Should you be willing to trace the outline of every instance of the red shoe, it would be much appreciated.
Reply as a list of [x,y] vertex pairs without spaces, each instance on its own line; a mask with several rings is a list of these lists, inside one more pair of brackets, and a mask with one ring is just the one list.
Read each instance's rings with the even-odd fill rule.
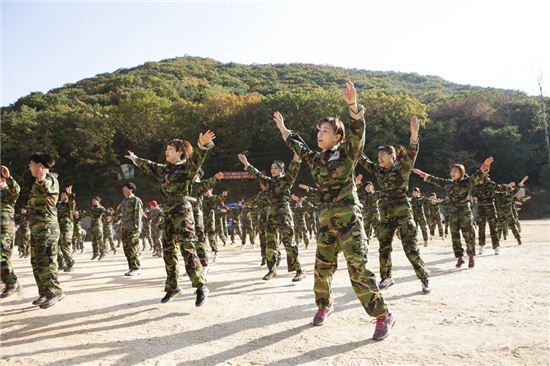
[[323,325],[326,319],[331,315],[333,311],[333,307],[331,306],[332,307],[318,309],[318,310],[313,319],[313,324],[317,326]]

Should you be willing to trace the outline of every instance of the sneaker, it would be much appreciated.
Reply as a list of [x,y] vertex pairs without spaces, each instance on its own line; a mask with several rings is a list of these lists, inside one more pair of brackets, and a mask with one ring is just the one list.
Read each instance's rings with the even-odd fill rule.
[[265,257],[262,257],[261,263],[260,266],[262,266],[266,265],[267,262]]
[[462,256],[457,258],[456,268],[461,268],[462,266],[465,262]]
[[476,265],[475,264],[474,256],[469,256],[468,268],[472,268]]
[[495,255],[499,255],[500,253],[500,247],[497,247],[493,250],[495,251]]
[[40,296],[40,297],[33,301],[32,304],[32,305],[36,305],[38,306],[45,302],[48,299],[44,296]]
[[105,257],[105,253],[101,253],[98,258],[98,261],[103,259]]
[[518,245],[522,245],[522,243],[521,239],[516,240],[518,241]]
[[375,322],[376,324],[375,331],[372,338],[375,340],[382,340],[386,338],[389,334],[395,323],[394,317],[390,314],[386,316],[381,316],[377,317]]
[[277,273],[275,269],[271,270],[263,277],[263,280],[267,281],[277,276]]
[[95,259],[99,256],[97,254],[93,254],[92,258],[90,259],[93,260]]
[[207,299],[209,292],[209,290],[206,285],[199,285],[199,286],[196,291],[196,297],[195,306],[198,307],[202,306],[207,303]]
[[422,293],[427,294],[429,294],[431,291],[431,287],[429,285],[429,280],[427,279],[423,279],[422,281],[421,279],[422,287]]
[[128,276],[134,276],[141,275],[142,273],[141,269],[133,269],[131,270],[124,275]]
[[16,293],[20,293],[20,292],[22,288],[18,281],[16,284],[12,286],[6,286],[0,295],[0,298],[6,298]]
[[73,272],[74,270],[73,266],[69,266],[65,268],[64,271],[65,272]]
[[333,306],[331,306],[327,308],[320,308],[316,313],[313,319],[313,325],[318,326],[323,325],[326,320],[333,312]]
[[66,294],[62,293],[60,295],[49,298],[48,298],[41,304],[38,306],[42,309],[45,309],[50,307],[54,305],[65,298],[65,295]]
[[301,270],[299,271],[297,271],[295,276],[292,280],[292,282],[298,282],[302,280],[306,277],[306,272]]
[[131,269],[129,270],[123,274],[125,275],[123,276],[129,276],[131,271],[133,271]]
[[383,280],[379,283],[379,288],[380,290],[385,289],[391,286],[395,283],[393,279],[390,277]]
[[484,247],[482,246],[480,246],[478,251],[478,255],[482,255],[484,251]]
[[182,292],[180,288],[179,287],[169,292],[167,292],[165,296],[161,299],[161,303],[166,303],[170,302],[176,298],[180,296],[181,296]]

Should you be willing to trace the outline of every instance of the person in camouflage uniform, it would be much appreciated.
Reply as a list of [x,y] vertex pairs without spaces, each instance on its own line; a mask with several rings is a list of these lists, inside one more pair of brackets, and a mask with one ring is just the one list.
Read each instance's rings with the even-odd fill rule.
[[253,232],[253,221],[252,217],[253,209],[252,202],[244,202],[241,208],[241,220],[242,218],[241,227],[241,243],[242,241],[241,249],[243,249],[246,244],[246,239],[248,235],[249,239],[252,246],[255,247],[255,236]]
[[485,232],[486,225],[488,222],[493,249],[495,250],[495,254],[498,255],[500,250],[497,223],[497,214],[494,200],[496,192],[504,192],[508,189],[508,185],[500,185],[491,180],[488,174],[471,190],[471,195],[477,199],[478,203],[478,229],[479,251],[480,256],[483,252],[483,249],[485,245]]
[[485,173],[489,171],[493,158],[489,157],[484,162],[479,170],[471,177],[467,176],[464,165],[460,164],[452,164],[450,171],[450,179],[437,178],[418,169],[413,171],[427,182],[442,189],[446,192],[449,199],[450,219],[450,225],[454,254],[457,259],[456,267],[459,268],[465,263],[463,258],[464,252],[460,238],[461,231],[467,246],[467,254],[469,258],[469,262],[468,267],[472,269],[475,265],[475,249],[474,230],[472,224],[472,217],[469,200],[471,191],[475,185],[479,183],[483,178]]
[[320,219],[320,205],[321,203],[319,193],[317,189],[300,183],[297,187],[304,190],[309,194],[305,196],[306,198],[306,202],[308,206],[312,208],[311,212],[311,216],[312,220],[310,224],[311,231],[313,237],[316,237],[319,231]]
[[73,254],[76,250],[80,250],[80,254],[84,254],[84,240],[86,236],[86,231],[81,225],[81,221],[83,216],[82,213],[77,210],[73,210],[73,236],[72,240],[73,250]]
[[289,166],[287,173],[285,175],[284,163],[280,161],[273,162],[271,169],[272,177],[266,176],[249,163],[244,154],[239,154],[239,159],[244,166],[245,170],[251,173],[254,177],[268,186],[269,204],[266,232],[267,245],[266,254],[268,272],[262,279],[269,280],[276,276],[277,260],[280,254],[277,243],[277,232],[279,233],[287,255],[287,260],[288,272],[292,272],[296,271],[296,276],[291,280],[294,282],[300,281],[306,277],[306,273],[302,270],[299,258],[298,244],[293,242],[294,236],[294,228],[293,215],[290,206],[290,190],[294,183],[300,168],[301,160],[295,155]]
[[223,177],[223,173],[219,173],[207,180],[201,180],[205,173],[200,169],[193,182],[191,190],[191,196],[197,200],[193,205],[193,212],[195,221],[196,245],[197,254],[203,267],[205,275],[208,273],[208,256],[206,246],[206,240],[204,220],[204,206],[203,202],[205,193],[215,187]]
[[221,239],[224,247],[226,245],[227,237],[226,233],[227,229],[226,228],[227,224],[226,220],[227,214],[227,210],[225,206],[225,200],[228,194],[225,190],[220,196],[222,201],[219,201],[216,207],[214,208],[215,212],[215,233],[217,238]]
[[[256,195],[254,204],[258,207],[259,211],[259,215],[257,223],[257,228],[260,245],[261,255],[261,261],[260,266],[263,266],[267,264],[267,233],[266,233],[268,218],[270,202],[269,198],[268,185],[260,181],[260,192]],[[276,266],[278,266],[281,259],[280,252],[277,258]]]
[[215,262],[218,258],[219,254],[217,237],[216,224],[216,220],[217,210],[218,206],[222,204],[225,199],[225,197],[223,193],[219,195],[214,195],[211,188],[203,194],[203,211],[205,219],[205,236],[207,237],[210,248],[213,253],[213,257],[212,261]]
[[205,160],[207,151],[213,146],[212,140],[216,137],[212,131],[199,135],[198,147],[194,149],[189,142],[177,139],[172,140],[167,144],[165,153],[167,164],[161,164],[140,158],[131,152],[126,156],[138,167],[154,177],[159,183],[163,200],[164,216],[162,232],[163,257],[167,275],[165,286],[166,295],[162,298],[161,302],[166,303],[181,295],[181,290],[178,285],[179,270],[178,253],[182,253],[184,258],[186,271],[193,287],[197,288],[195,306],[203,306],[206,302],[209,291],[206,285],[206,280],[202,266],[196,252],[195,244],[194,221],[192,203],[194,199],[190,197],[192,184],[195,176]]
[[513,211],[512,207],[514,204],[515,197],[523,186],[523,180],[520,186],[516,187],[514,182],[511,183],[509,189],[503,192],[498,192],[496,195],[496,206],[498,218],[498,223],[499,237],[502,237],[505,241],[507,238],[507,230],[510,228],[519,245],[522,245],[521,237],[513,215]]
[[386,338],[395,322],[376,284],[375,275],[366,268],[367,258],[366,235],[364,231],[361,205],[358,198],[354,172],[365,143],[365,108],[356,104],[356,92],[352,82],[347,82],[344,98],[349,107],[351,123],[347,126],[337,117],[322,118],[318,123],[317,139],[320,152],[312,151],[299,136],[292,133],[286,127],[282,116],[278,111],[274,115],[274,120],[287,144],[295,154],[299,155],[309,167],[318,190],[320,202],[320,224],[316,251],[314,285],[315,299],[318,309],[313,319],[313,325],[322,325],[333,311],[333,299],[331,285],[333,275],[337,269],[339,252],[343,251],[348,267],[348,272],[353,289],[366,312],[371,316],[376,318],[376,328],[372,338],[379,340]]
[[91,200],[92,206],[90,211],[86,211],[85,215],[91,217],[91,227],[92,243],[93,255],[91,259],[92,260],[96,259],[100,260],[104,258],[105,254],[105,248],[103,240],[103,216],[106,212],[106,210],[101,204],[101,197],[96,197]]
[[[376,237],[378,237],[378,230],[380,222],[380,214],[378,204],[380,196],[379,192],[375,191],[373,183],[371,181],[367,181],[363,189],[358,188],[359,194],[359,199],[363,206],[364,224],[365,230],[367,237],[367,242],[369,242],[372,234]],[[356,184],[359,186],[363,176],[360,174],[356,176]]]
[[107,248],[107,242],[109,243],[110,249],[115,255],[117,252],[114,241],[113,234],[113,225],[114,221],[113,217],[114,211],[112,208],[108,208],[103,216],[102,220],[103,228],[103,247],[106,252]]
[[20,258],[27,258],[30,254],[30,229],[29,220],[26,208],[21,208],[19,218],[19,225],[16,234],[16,243],[18,246],[20,254]]
[[0,179],[0,237],[1,241],[0,254],[0,278],[5,287],[0,295],[0,298],[6,298],[21,290],[21,287],[15,274],[13,268],[11,261],[11,256],[13,248],[15,236],[15,222],[14,218],[15,210],[14,206],[19,196],[20,191],[20,187],[13,177],[12,177],[8,168],[2,165]]
[[73,272],[74,262],[71,253],[71,247],[73,235],[74,224],[72,218],[72,213],[76,206],[74,193],[72,191],[72,186],[67,186],[64,192],[61,192],[57,206],[57,213],[60,230],[58,263],[58,269],[67,272]]
[[56,206],[59,196],[59,183],[55,174],[50,173],[49,169],[55,164],[54,158],[45,153],[38,152],[32,154],[29,160],[29,169],[35,180],[26,206],[29,214],[31,233],[31,263],[35,280],[38,288],[39,298],[33,301],[33,305],[37,305],[44,309],[54,305],[65,297],[58,280],[58,243],[60,232],[57,215]]
[[410,123],[411,136],[409,145],[405,148],[401,148],[398,154],[393,146],[389,145],[378,147],[378,163],[372,162],[363,154],[359,162],[367,171],[375,176],[378,184],[380,194],[379,207],[381,220],[379,225],[378,238],[380,245],[379,254],[381,281],[379,286],[382,290],[394,284],[392,277],[392,262],[391,257],[393,237],[397,229],[407,258],[413,267],[417,277],[421,282],[423,294],[431,291],[429,286],[428,273],[421,257],[417,246],[416,229],[412,209],[407,196],[409,179],[418,153],[420,123],[416,117],[412,117]]
[[[148,205],[150,208],[149,213],[149,217],[151,225],[151,234],[153,242],[153,252],[152,256],[157,257],[162,257],[162,244],[161,239],[162,225],[164,213],[162,209],[159,206],[157,202],[153,200],[148,203]],[[196,215],[195,218],[196,221]]]
[[230,220],[231,224],[231,225],[228,232],[231,242],[232,245],[236,244],[235,243],[235,237],[237,236],[241,237],[241,225],[240,220],[241,208],[237,206],[238,207],[231,207],[228,212],[228,219]]
[[416,224],[417,229],[420,226],[425,248],[428,244],[428,234],[427,225],[424,208],[426,203],[428,199],[422,195],[419,187],[415,187],[412,191],[411,206],[413,213],[413,218]]
[[444,220],[445,221],[444,230],[445,238],[447,238],[449,234],[450,220],[450,205],[448,197],[447,197],[442,201],[441,206],[443,210]]
[[437,199],[436,193],[431,193],[429,198],[425,205],[427,213],[428,225],[432,241],[435,234],[435,229],[437,226],[439,236],[443,239],[443,227],[440,214],[440,205],[441,201]]
[[140,223],[142,222],[143,208],[143,204],[140,198],[135,195],[136,187],[134,183],[129,182],[123,185],[122,192],[124,198],[122,202],[115,211],[112,216],[115,221],[121,220],[121,232],[123,244],[123,248],[128,264],[129,270],[123,275],[128,276],[136,276],[141,274],[140,251],[139,239]]
[[295,227],[294,229],[295,233],[295,241],[298,246],[302,241],[305,245],[306,250],[309,245],[309,239],[307,233],[306,223],[305,218],[306,207],[304,207],[303,203],[305,200],[304,196],[301,198],[295,195],[292,195],[291,198],[296,202],[293,211]]
[[142,225],[140,237],[142,241],[142,251],[145,251],[147,246],[147,242],[149,245],[150,252],[153,248],[153,242],[151,232],[150,221],[148,216],[149,212],[149,208],[145,208],[145,209],[142,216]]

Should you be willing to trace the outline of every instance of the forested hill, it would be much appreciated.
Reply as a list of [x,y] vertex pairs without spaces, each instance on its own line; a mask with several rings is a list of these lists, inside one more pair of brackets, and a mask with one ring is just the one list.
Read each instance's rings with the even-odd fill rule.
[[[1,109],[1,164],[8,165],[27,193],[31,179],[26,169],[28,155],[37,150],[51,152],[57,159],[56,169],[63,185],[73,184],[82,197],[98,194],[117,200],[120,192],[116,172],[128,149],[154,160],[162,160],[165,142],[175,136],[195,141],[200,131],[209,128],[217,133],[216,149],[209,155],[205,168],[208,175],[216,172],[240,169],[235,155],[239,152],[248,152],[251,162],[264,170],[274,158],[290,159],[290,154],[269,117],[276,110],[282,111],[289,125],[315,146],[315,121],[322,116],[346,114],[341,92],[345,80],[353,80],[360,93],[359,101],[367,107],[367,155],[374,156],[376,146],[383,144],[402,144],[408,141],[408,121],[413,114],[422,118],[421,147],[416,166],[444,177],[451,162],[463,162],[472,173],[487,155],[496,156],[491,176],[499,182],[516,181],[526,174],[530,176],[528,184],[542,198],[550,177],[539,99],[515,91],[467,86],[448,82],[438,77],[394,72],[377,72],[306,64],[244,65],[194,57],[181,57],[102,74],[43,93],[37,92],[22,97],[14,104]],[[152,181],[138,174],[136,181],[142,186],[145,197],[158,193]],[[230,189],[237,197],[247,184],[234,187],[229,182],[221,187]],[[300,180],[312,180],[303,167]],[[546,108],[550,105],[550,98],[545,98]],[[414,178],[411,184],[421,184]],[[538,208],[538,214],[548,209]]]

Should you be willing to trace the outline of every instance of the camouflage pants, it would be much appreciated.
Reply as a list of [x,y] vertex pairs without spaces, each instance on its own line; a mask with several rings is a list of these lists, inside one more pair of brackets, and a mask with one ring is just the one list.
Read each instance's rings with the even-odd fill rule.
[[105,253],[105,249],[103,241],[103,232],[102,227],[92,227],[91,231],[92,239],[92,244],[93,254],[96,255],[103,254]]
[[368,239],[370,239],[372,234],[374,233],[375,237],[378,237],[378,232],[380,220],[379,212],[365,212],[364,217],[364,225],[366,234]]
[[249,240],[252,245],[255,245],[255,235],[254,235],[252,227],[246,224],[242,226],[241,234],[242,233],[241,237],[242,245],[245,245],[247,236],[249,237]]
[[23,232],[21,231],[17,231],[16,238],[16,243],[18,246],[19,254],[22,256],[26,256],[30,255],[30,231]]
[[109,228],[104,229],[103,234],[103,247],[106,251],[107,247],[106,243],[108,242],[110,246],[110,250],[114,252],[115,250],[116,252],[115,245],[112,231],[112,227],[107,227]]
[[433,237],[435,234],[435,228],[437,225],[439,237],[443,237],[443,228],[441,220],[439,214],[435,214],[430,216],[428,220],[428,224],[430,232],[430,235]]
[[427,224],[425,216],[423,212],[418,212],[418,213],[413,211],[413,218],[416,224],[416,227],[420,227],[422,233],[423,241],[426,242],[428,241],[428,235]]
[[129,269],[132,270],[141,268],[140,259],[140,254],[141,254],[139,242],[139,232],[122,229],[121,231],[122,241],[123,250],[127,260]]
[[277,232],[281,236],[283,245],[284,245],[287,256],[287,260],[288,272],[301,271],[301,267],[298,256],[299,252],[297,244],[293,242],[294,234],[294,227],[292,212],[289,207],[284,206],[276,208],[270,208],[268,213],[266,231],[266,238],[267,242],[266,249],[266,258],[268,267],[270,270],[275,269],[277,258],[281,255],[278,248],[277,241]]
[[141,233],[142,245],[142,249],[143,251],[146,250],[146,244],[149,243],[150,250],[152,247],[153,249],[153,242],[150,229],[148,228]]
[[159,228],[152,228],[151,230],[151,234],[153,242],[153,245],[154,251],[160,253],[161,251],[162,244],[161,239],[161,231],[163,231]]
[[231,243],[234,244],[235,242],[235,237],[236,235],[240,237],[241,237],[241,232],[238,224],[234,221],[233,221],[228,233],[229,233],[230,239],[231,239]]
[[295,239],[296,245],[299,245],[303,241],[306,247],[307,248],[309,244],[309,239],[307,233],[306,227],[301,225],[298,225],[295,229]]
[[218,252],[218,246],[217,237],[215,229],[212,229],[207,227],[205,230],[205,234],[208,239],[208,241],[210,248],[212,252]]
[[83,243],[86,236],[86,232],[83,228],[79,227],[78,232],[74,232],[72,240],[73,250],[80,250],[84,249],[84,245]]
[[421,257],[417,246],[416,233],[416,229],[411,208],[408,202],[398,202],[400,201],[391,204],[381,205],[380,209],[381,219],[379,229],[379,240],[380,244],[379,253],[380,270],[381,280],[392,277],[392,262],[391,258],[393,234],[398,230],[405,254],[407,258],[413,267],[417,277],[420,279],[427,279],[429,275],[425,268],[424,262]]
[[206,284],[206,279],[203,272],[203,268],[197,255],[195,245],[194,220],[191,205],[182,207],[178,211],[165,213],[164,220],[162,227],[162,234],[163,256],[167,276],[165,284],[165,291],[168,292],[172,291],[178,287],[179,268],[178,255],[180,251],[183,255],[186,271],[191,281],[193,287],[197,287],[202,284]]
[[225,246],[227,237],[226,232],[227,232],[225,219],[220,215],[216,215],[216,219],[215,230],[216,234],[221,240],[224,246]]
[[15,275],[11,261],[11,257],[13,246],[13,242],[14,240],[13,235],[6,233],[1,233],[0,261],[0,268],[1,280],[5,285],[6,287],[13,288],[17,282],[17,276]]
[[499,242],[497,222],[496,211],[494,204],[480,204],[478,207],[478,228],[479,246],[485,246],[485,230],[487,222],[489,227],[492,244],[493,249],[499,246]]
[[59,249],[58,258],[58,265],[60,268],[67,267],[71,267],[75,264],[71,254],[71,246],[73,237],[73,233],[72,229],[65,229],[61,231],[58,245]]
[[502,235],[505,241],[507,237],[507,231],[509,227],[517,241],[521,240],[520,234],[516,224],[516,222],[510,209],[499,213],[498,218],[499,236]]
[[267,242],[266,229],[267,223],[268,209],[262,209],[259,216],[258,223],[258,232],[260,245],[261,255],[262,258],[266,258],[267,254]]
[[472,223],[472,217],[470,209],[467,207],[455,207],[455,208],[450,216],[450,227],[454,254],[456,258],[464,256],[464,250],[461,243],[460,233],[462,232],[462,235],[466,243],[467,251],[467,256],[475,256],[475,244],[474,231]]
[[450,215],[446,215],[444,216],[445,222],[444,232],[446,236],[449,234],[450,220]]
[[204,228],[199,226],[195,226],[196,239],[195,243],[197,254],[203,267],[207,267],[208,265],[208,256],[206,246],[206,237],[204,232]]
[[[32,226],[31,237],[31,263],[36,284],[37,284],[39,296],[44,296],[49,298],[61,295],[63,291],[60,286],[58,279],[58,265],[57,261],[58,255],[58,242],[60,233],[57,223],[37,224]],[[38,230],[34,233],[35,228]]]
[[314,275],[314,286],[315,300],[318,308],[327,308],[333,305],[332,278],[337,269],[338,263],[338,254],[343,251],[347,264],[348,272],[354,292],[365,310],[369,315],[375,317],[385,315],[389,313],[381,293],[377,286],[375,275],[366,268],[367,258],[366,235],[364,231],[362,215],[360,206],[351,206],[326,209],[321,211],[320,220],[320,227],[317,242]]

